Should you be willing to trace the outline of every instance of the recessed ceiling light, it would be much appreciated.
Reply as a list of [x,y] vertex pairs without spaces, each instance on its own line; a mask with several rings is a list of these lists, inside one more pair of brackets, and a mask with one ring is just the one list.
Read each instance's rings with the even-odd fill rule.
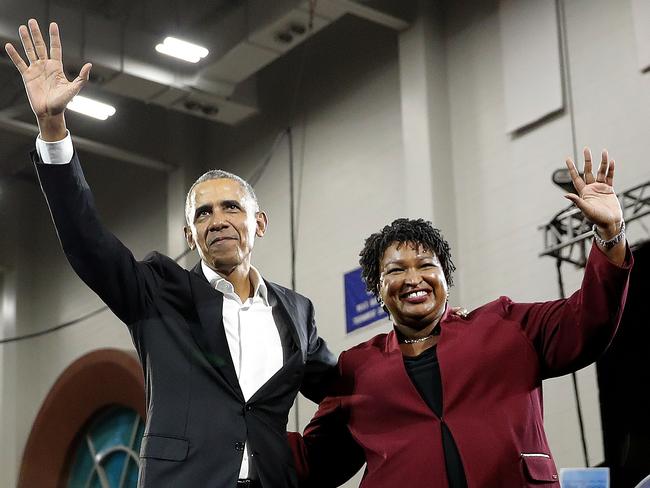
[[162,44],[158,44],[155,48],[158,52],[184,60],[189,62],[196,63],[208,55],[209,50],[201,46],[185,41],[172,37],[166,37]]
[[115,114],[116,110],[113,106],[85,97],[76,95],[68,105],[67,108],[71,110],[100,120],[105,120],[109,117]]

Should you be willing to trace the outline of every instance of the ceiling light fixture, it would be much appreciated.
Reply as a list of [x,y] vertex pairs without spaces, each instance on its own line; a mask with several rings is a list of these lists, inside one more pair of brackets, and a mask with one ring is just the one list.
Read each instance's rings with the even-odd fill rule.
[[109,117],[115,114],[116,110],[113,106],[85,97],[76,95],[68,105],[67,109],[101,120],[105,120]]
[[203,58],[207,56],[209,52],[206,48],[195,44],[172,37],[166,37],[162,44],[158,44],[155,48],[158,52],[184,60],[188,62],[195,63],[199,62]]

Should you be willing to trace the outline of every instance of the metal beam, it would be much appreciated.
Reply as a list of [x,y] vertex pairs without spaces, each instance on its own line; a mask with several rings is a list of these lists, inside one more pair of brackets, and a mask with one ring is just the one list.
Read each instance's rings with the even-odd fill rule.
[[30,105],[27,103],[21,103],[14,105],[10,106],[1,110],[0,111],[0,119],[12,119],[17,116],[24,115],[30,109]]
[[[98,142],[85,138],[77,136],[73,136],[73,140],[76,148],[101,156],[124,162],[138,166],[154,170],[169,173],[177,167],[174,165],[110,145]],[[4,130],[18,134],[36,138],[39,132],[37,125],[16,120],[0,117],[0,130]]]
[[[579,209],[572,205],[558,214],[548,223],[538,228],[544,233],[544,249],[538,256],[552,256],[559,260],[569,262],[583,268],[586,264],[587,254],[586,243],[589,238],[593,236],[592,225],[584,216]],[[627,224],[650,214],[650,180],[618,194],[623,213],[623,218]]]
[[403,19],[352,0],[335,0],[344,10],[351,14],[397,31],[402,31],[408,28],[410,24]]

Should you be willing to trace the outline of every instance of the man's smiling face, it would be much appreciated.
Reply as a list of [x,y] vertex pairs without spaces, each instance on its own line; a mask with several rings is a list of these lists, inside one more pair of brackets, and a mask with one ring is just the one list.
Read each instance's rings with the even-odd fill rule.
[[187,241],[191,249],[196,248],[201,258],[209,267],[226,276],[240,266],[249,266],[256,235],[260,237],[265,233],[267,222],[266,215],[256,209],[256,202],[237,181],[226,178],[206,180],[196,185],[191,193],[189,210],[190,224],[184,228]]

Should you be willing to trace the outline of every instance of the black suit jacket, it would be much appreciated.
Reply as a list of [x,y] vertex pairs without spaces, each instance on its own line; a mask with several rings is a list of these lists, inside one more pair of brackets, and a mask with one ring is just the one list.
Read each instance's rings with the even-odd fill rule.
[[287,416],[298,390],[317,403],[323,397],[335,360],[315,330],[313,305],[307,298],[276,284],[267,282],[274,317],[279,326],[285,354],[283,367],[245,403],[231,358],[222,322],[223,295],[210,286],[199,265],[192,271],[185,270],[168,257],[154,251],[142,261],[137,261],[126,247],[100,223],[90,190],[85,180],[76,153],[69,165],[43,165],[34,151],[32,157],[65,254],[75,271],[128,327],[144,370],[146,385],[147,417],[142,447],[139,487],[156,488],[235,487],[246,440],[264,488],[297,487],[295,470],[286,437]]

